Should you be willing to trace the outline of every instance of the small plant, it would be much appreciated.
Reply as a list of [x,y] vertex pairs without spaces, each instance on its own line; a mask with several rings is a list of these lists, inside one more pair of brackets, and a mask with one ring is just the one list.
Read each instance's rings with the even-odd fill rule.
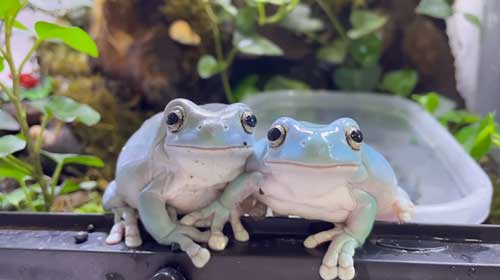
[[[101,115],[87,105],[79,103],[69,98],[60,96],[50,96],[51,86],[51,78],[46,78],[44,84],[34,87],[38,84],[23,71],[24,66],[30,59],[41,43],[48,40],[61,42],[76,50],[94,57],[98,57],[98,51],[94,42],[87,33],[78,27],[61,25],[43,21],[36,22],[34,26],[35,42],[18,66],[14,65],[11,38],[15,29],[30,30],[25,25],[17,20],[18,13],[29,4],[27,0],[3,0],[0,6],[0,20],[3,39],[0,48],[0,70],[7,66],[13,81],[11,86],[0,82],[2,96],[0,105],[4,102],[11,102],[15,109],[15,119],[8,113],[0,109],[0,130],[21,131],[16,135],[6,135],[0,137],[0,178],[13,178],[20,184],[21,188],[6,195],[0,195],[0,201],[12,205],[20,209],[49,211],[56,195],[64,193],[78,185],[72,180],[66,180],[61,185],[60,178],[63,168],[67,164],[77,164],[96,167],[100,167],[104,164],[98,157],[82,155],[50,153],[42,150],[42,140],[47,124],[52,120],[68,123],[77,122],[90,126],[99,122]],[[34,137],[30,136],[30,129],[27,118],[27,104],[42,112],[39,133]],[[42,155],[56,162],[56,168],[50,176],[44,173],[41,161]],[[28,159],[24,160],[13,154],[27,149]]]
[[479,160],[489,153],[493,148],[500,148],[500,128],[499,124],[495,122],[494,113],[490,113],[483,117],[477,115],[473,113],[464,110],[446,109],[442,110],[443,97],[441,97],[436,93],[432,92],[424,95],[414,95],[411,97],[427,111],[433,115],[439,120],[441,124],[448,128],[457,140],[474,159]]

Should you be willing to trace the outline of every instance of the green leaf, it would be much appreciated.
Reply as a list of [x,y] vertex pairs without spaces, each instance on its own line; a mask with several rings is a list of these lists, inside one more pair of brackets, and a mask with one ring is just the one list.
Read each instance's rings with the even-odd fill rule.
[[95,181],[84,181],[79,184],[80,189],[89,191],[95,189],[97,186],[97,182]]
[[65,180],[61,186],[60,187],[58,193],[59,195],[71,193],[75,192],[80,190],[80,185],[72,180]]
[[3,71],[4,67],[5,67],[4,63],[4,59],[0,54],[0,72]]
[[7,112],[1,109],[0,110],[0,130],[17,131],[20,129],[20,126],[14,117],[13,117]]
[[26,141],[16,136],[12,135],[8,135],[0,137],[0,158],[1,158],[14,153],[20,151],[24,149],[26,145]]
[[235,96],[236,100],[240,101],[251,95],[255,94],[259,92],[257,85],[259,78],[258,74],[253,74],[246,77],[240,82],[238,83],[233,92],[234,96]]
[[425,95],[412,95],[412,99],[416,101],[418,103],[428,112],[432,114],[434,114],[438,108],[440,104],[440,97],[437,93],[432,92]]
[[214,75],[223,71],[225,67],[225,64],[217,62],[217,60],[211,55],[203,55],[199,60],[197,66],[197,71],[201,78],[206,79],[211,77]]
[[266,83],[264,87],[265,92],[266,91],[279,90],[286,89],[290,89],[305,90],[310,89],[309,85],[308,85],[302,81],[292,79],[278,75],[275,76],[271,77]]
[[387,21],[386,17],[377,13],[367,10],[353,10],[350,16],[350,20],[352,27],[347,34],[349,38],[354,39],[358,39],[375,31],[379,29],[384,26]]
[[100,120],[100,114],[89,106],[85,104],[81,104],[77,102],[70,98],[61,96],[51,96],[51,98],[32,101],[30,104],[36,108],[46,113],[51,115],[60,120],[66,122],[73,122],[75,121],[80,122],[88,126],[96,125]]
[[303,4],[299,4],[281,21],[280,21],[279,25],[287,29],[295,32],[302,33],[316,32],[322,30],[324,27],[323,23],[320,19],[311,17],[311,11],[310,6]]
[[3,198],[4,202],[5,202],[9,205],[19,208],[21,203],[27,199],[26,195],[22,188],[18,188],[4,195]]
[[459,130],[455,135],[456,139],[461,143],[466,151],[470,153],[471,156],[477,160],[481,159],[485,155],[491,150],[492,146],[492,137],[495,131],[494,114],[491,113],[486,116],[482,118],[480,122],[474,123]]
[[233,5],[232,6],[231,0],[214,0],[213,2],[218,5],[222,7],[227,13],[233,16],[236,16],[238,12],[237,8]]
[[39,40],[43,40],[52,39],[59,40],[63,42],[72,48],[76,50],[87,54],[93,57],[98,57],[98,50],[96,45],[92,38],[83,30],[81,28],[72,26],[64,26],[42,21],[40,21],[35,23],[35,30],[39,39]]
[[482,26],[481,25],[481,21],[478,16],[468,13],[463,13],[464,17],[471,23],[478,27]]
[[19,0],[2,0],[2,2],[0,5],[0,20],[5,20],[6,18],[10,18],[16,14],[22,7],[23,6]]
[[251,35],[247,36],[239,32],[236,32],[233,37],[233,45],[241,52],[245,54],[251,55],[264,56],[280,56],[284,54],[280,47],[276,45],[272,42],[265,38],[256,34]]
[[453,11],[451,6],[447,0],[422,0],[419,4],[416,9],[416,13],[442,19],[446,19],[447,18],[453,14]]
[[449,123],[454,123],[459,125],[470,124],[477,122],[481,119],[479,116],[470,112],[462,110],[455,110],[444,113],[440,116],[439,120],[444,126],[448,126]]
[[102,167],[104,166],[104,162],[100,159],[97,157],[88,155],[68,154],[51,153],[46,151],[42,151],[42,154],[50,158],[56,162],[58,163],[67,164],[76,164],[93,167]]
[[11,178],[16,180],[19,182],[23,182],[29,178],[30,174],[23,169],[2,160],[0,160],[0,178]]
[[13,27],[21,30],[28,30],[28,27],[27,27],[23,24],[20,22],[16,20],[14,20],[13,25]]
[[348,41],[340,39],[336,39],[332,44],[324,46],[325,47],[320,48],[318,52],[317,53],[317,57],[319,60],[334,64],[340,64],[344,62],[347,53],[347,49],[349,44]]
[[30,89],[22,89],[20,93],[21,99],[23,99],[27,98],[27,99],[32,101],[42,99],[47,97],[52,93],[53,87],[53,79],[50,77],[46,77],[41,84],[40,83],[37,87]]
[[239,8],[238,13],[235,22],[238,32],[239,31],[244,34],[248,34],[255,33],[255,31],[257,24],[257,12],[255,8],[248,6],[245,7],[240,9]]
[[334,79],[335,83],[340,89],[348,91],[371,91],[376,88],[379,82],[382,71],[380,66],[376,65],[371,67],[363,68],[341,67],[337,69],[334,74]]
[[362,66],[365,67],[373,66],[377,64],[382,54],[383,48],[383,42],[381,38],[374,34],[370,34],[372,35],[365,36],[357,40],[353,40],[351,45],[349,51],[354,60]]
[[400,70],[396,71],[392,71],[385,74],[382,81],[382,89],[394,94],[403,96],[407,96],[412,93],[418,81],[418,73],[413,70]]

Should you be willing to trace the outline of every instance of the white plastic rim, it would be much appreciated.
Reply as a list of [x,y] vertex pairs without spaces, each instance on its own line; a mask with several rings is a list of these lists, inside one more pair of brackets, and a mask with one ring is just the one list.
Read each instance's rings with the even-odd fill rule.
[[[462,197],[457,199],[440,203],[416,205],[415,213],[413,221],[417,223],[462,224],[480,224],[488,217],[493,193],[492,183],[487,175],[474,159],[470,157],[450,133],[432,116],[415,103],[401,97],[370,93],[345,93],[325,90],[317,91],[301,91],[287,90],[256,94],[243,101],[254,109],[257,116],[269,114],[275,107],[291,108],[289,116],[293,117],[293,107],[314,106],[334,112],[336,108],[347,107],[351,110],[363,110],[372,111],[378,108],[391,108],[399,117],[406,118],[407,123],[412,126],[412,130],[422,139],[429,139],[428,135],[432,135],[432,141],[427,140],[438,160],[437,164],[442,165],[454,177],[449,180],[447,188],[457,188]],[[427,190],[445,186],[427,186]]]

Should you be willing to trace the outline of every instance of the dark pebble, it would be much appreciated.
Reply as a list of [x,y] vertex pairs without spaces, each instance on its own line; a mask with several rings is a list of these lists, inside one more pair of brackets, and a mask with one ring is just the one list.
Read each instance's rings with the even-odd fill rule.
[[93,233],[95,230],[95,228],[93,224],[89,224],[87,228],[87,232],[89,233]]
[[74,237],[76,245],[77,244],[79,244],[87,241],[88,239],[88,233],[83,231],[78,232]]

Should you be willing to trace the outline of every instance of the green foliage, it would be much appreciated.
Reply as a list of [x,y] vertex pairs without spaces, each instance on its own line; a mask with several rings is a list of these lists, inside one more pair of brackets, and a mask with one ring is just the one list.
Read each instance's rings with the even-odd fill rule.
[[279,56],[284,54],[280,47],[276,45],[272,42],[264,37],[256,34],[249,35],[245,35],[237,32],[233,36],[233,44],[237,50],[244,54],[260,56]]
[[292,79],[278,75],[271,77],[266,83],[264,87],[264,90],[268,91],[277,90],[289,89],[304,90],[310,89],[309,85],[301,81]]
[[482,26],[481,25],[481,21],[478,16],[468,13],[463,13],[464,17],[471,23],[478,27]]
[[386,17],[377,13],[367,10],[353,10],[350,15],[350,20],[352,27],[347,33],[348,37],[352,39],[358,39],[374,32],[384,26],[387,21]]
[[79,27],[71,26],[64,26],[56,24],[43,21],[35,22],[35,30],[39,40],[43,41],[48,39],[59,40],[63,42],[70,47],[76,50],[87,54],[93,57],[98,57],[98,51],[97,47],[95,43],[89,35]]
[[2,158],[24,149],[26,145],[26,141],[22,139],[19,137],[12,135],[8,135],[0,137],[0,158]]
[[103,161],[100,159],[94,156],[85,155],[71,154],[67,154],[51,153],[46,151],[42,151],[42,155],[43,154],[56,162],[56,163],[65,165],[68,164],[76,164],[93,167],[103,167],[104,165]]
[[248,96],[255,94],[259,91],[259,87],[258,89],[257,84],[259,80],[259,76],[257,74],[253,74],[246,77],[236,86],[234,91],[234,95],[237,101],[240,101],[244,99]]
[[370,91],[374,90],[377,86],[379,82],[382,71],[379,65],[374,65],[374,66],[363,68],[341,67],[337,68],[334,74],[334,79],[335,83],[340,89],[348,91]]
[[349,50],[349,52],[352,57],[360,66],[365,67],[369,67],[373,66],[377,64],[382,54],[383,46],[382,40],[379,35],[371,34],[352,41]]
[[416,13],[442,19],[446,19],[447,18],[453,14],[453,12],[452,8],[450,4],[447,0],[422,0],[419,4],[416,9]]
[[[22,89],[19,82],[24,66],[32,56],[42,41],[49,40],[62,42],[74,49],[94,57],[98,57],[98,51],[95,43],[86,32],[77,27],[60,25],[42,21],[36,22],[34,27],[37,37],[35,42],[28,53],[20,61],[19,67],[15,64],[9,50],[16,47],[11,45],[12,28],[29,29],[16,20],[18,14],[28,1],[10,0],[2,0],[0,7],[0,18],[2,25],[3,38],[1,47],[0,67],[2,71],[7,63],[14,82],[11,89],[0,81],[0,87],[3,93],[2,100],[13,103],[16,115],[16,119],[0,109],[0,129],[7,130],[21,130],[20,136],[8,135],[0,137],[0,178],[12,178],[18,181],[21,187],[10,193],[0,195],[0,200],[3,206],[13,206],[19,209],[26,209],[34,211],[49,210],[54,199],[56,187],[64,164],[77,164],[94,167],[101,167],[105,164],[96,157],[83,155],[43,153],[57,162],[56,170],[50,177],[45,174],[41,164],[41,149],[43,141],[43,134],[49,121],[55,119],[65,122],[80,122],[88,126],[95,125],[100,119],[100,115],[88,105],[81,104],[69,98],[60,96],[50,96],[52,89],[52,81],[50,77],[44,79],[42,84],[32,89]],[[42,118],[38,135],[31,135],[27,118],[26,106],[22,103],[25,99],[28,103],[42,112]],[[33,6],[52,11],[55,6],[64,6],[68,8],[84,4],[90,0],[76,0],[65,4],[54,0],[52,4],[47,1],[31,0]],[[30,162],[28,163],[14,156],[16,152],[28,153]],[[67,192],[74,186],[68,181],[57,189]],[[90,189],[88,184],[78,187]]]
[[13,117],[7,112],[0,109],[0,130],[16,131],[20,129],[20,127],[18,123],[15,119],[14,117]]
[[407,96],[412,93],[418,81],[418,73],[413,70],[400,70],[398,71],[392,71],[385,74],[382,80],[382,89],[386,90],[394,94],[403,96]]
[[203,55],[198,62],[197,67],[198,74],[199,74],[201,78],[205,79],[209,78],[218,73],[222,72],[225,68],[225,64],[222,62],[217,62],[216,58],[211,55]]
[[[489,113],[485,117],[481,117],[469,112],[462,110],[452,110],[437,116],[440,123],[449,128],[457,140],[474,159],[479,160],[487,154],[494,148],[500,148],[500,142],[499,125],[495,122],[493,113]],[[414,95],[412,98],[418,102],[424,109],[430,113],[435,115],[441,103],[441,97],[435,93],[431,93],[424,95]]]
[[64,122],[80,122],[88,126],[92,126],[96,124],[100,121],[100,114],[89,106],[88,105],[79,103],[70,98],[61,96],[53,96],[49,98],[34,101],[30,104],[35,107],[49,115],[54,117]]
[[305,33],[316,32],[324,29],[324,25],[320,19],[311,17],[311,9],[308,5],[302,4],[298,4],[292,12],[285,17],[279,24],[283,27],[289,30],[299,33]]
[[337,39],[332,43],[324,46],[319,49],[317,53],[317,58],[323,61],[334,64],[340,64],[344,62],[346,57],[348,48],[349,42],[343,39]]

